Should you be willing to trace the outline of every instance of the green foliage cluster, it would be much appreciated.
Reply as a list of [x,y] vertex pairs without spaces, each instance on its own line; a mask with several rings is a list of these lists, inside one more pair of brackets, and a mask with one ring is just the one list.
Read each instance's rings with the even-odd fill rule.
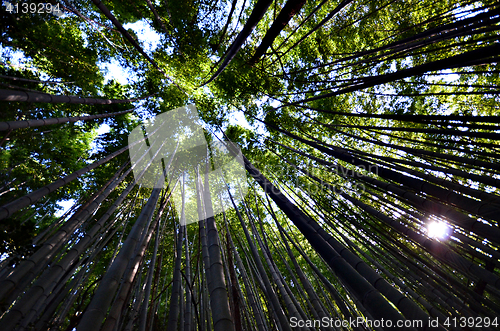
[[[103,105],[75,104],[1,103],[1,121],[16,121],[107,114],[135,108],[133,112],[108,118],[6,131],[0,133],[0,206],[35,191],[128,145],[128,134],[148,118],[188,104],[195,104],[205,125],[207,141],[215,140],[212,131],[238,144],[245,156],[308,216],[364,259],[374,258],[398,276],[404,273],[381,252],[411,260],[416,269],[435,268],[465,288],[483,296],[498,311],[500,301],[496,292],[473,283],[465,273],[450,272],[448,265],[388,224],[354,204],[345,195],[388,215],[391,219],[419,233],[425,233],[423,220],[433,214],[387,188],[392,185],[406,190],[406,194],[446,205],[455,211],[466,206],[416,187],[409,178],[419,178],[460,194],[469,201],[482,200],[471,194],[499,197],[499,187],[490,184],[498,179],[498,120],[481,122],[450,120],[431,116],[497,116],[499,112],[498,5],[495,1],[410,0],[306,2],[286,24],[261,58],[251,65],[250,60],[286,2],[274,1],[226,68],[213,81],[206,83],[221,65],[258,1],[219,1],[199,0],[177,1],[107,1],[103,2],[140,47],[134,47],[92,2],[64,1],[64,16],[26,14],[15,16],[2,11],[0,18],[0,40],[3,65],[0,69],[0,89],[111,99],[142,98],[138,101]],[[32,239],[59,222],[60,201],[74,199],[76,209],[94,197],[129,159],[128,151],[0,222],[0,253],[14,257],[8,262],[13,266],[37,248]],[[353,313],[363,315],[350,290],[337,277],[281,210],[271,211],[274,206],[250,179],[250,193],[238,207],[257,224],[252,237],[261,236],[269,247],[269,255],[280,271],[290,269],[275,221],[281,224],[297,244],[292,250],[308,279],[317,277],[299,250],[303,251],[336,288]],[[112,216],[114,221],[100,247],[99,258],[74,272],[87,269],[85,286],[68,312],[69,318],[57,324],[68,329],[75,327],[91,296],[152,193],[139,182]],[[164,279],[163,292],[173,280],[176,219],[180,218],[178,207],[163,219],[158,272]],[[222,245],[230,252],[226,224],[249,271],[253,268],[250,246],[234,209],[217,218]],[[200,229],[188,226],[193,273],[202,274]],[[446,246],[482,268],[488,266],[487,258],[457,239]],[[132,172],[105,199],[90,219],[99,220],[133,179]],[[112,62],[132,74],[126,85],[106,77],[103,68]],[[151,48],[129,24],[146,26],[149,33],[159,35],[160,43]],[[494,243],[462,229],[451,220],[459,233],[497,252]],[[392,177],[369,171],[353,158],[392,170]],[[90,222],[78,229],[68,248],[95,224]],[[479,214],[473,219],[498,229],[497,221]],[[153,261],[151,244],[145,254],[144,271]],[[155,310],[166,315],[168,304],[163,300]],[[273,315],[260,290],[263,312]],[[97,129],[105,123],[110,131],[97,137]],[[384,272],[384,278],[401,291],[406,291]],[[156,315],[154,328],[159,329],[167,325]],[[244,114],[245,122],[235,124],[235,114]],[[419,288],[418,280],[408,279],[407,286]],[[316,291],[324,291],[319,281],[312,284]],[[342,192],[331,191],[331,186],[342,187]],[[439,303],[435,306],[444,313],[447,308]],[[22,66],[14,60],[21,55]],[[341,157],[346,152],[353,161]],[[466,60],[459,56],[475,54]],[[416,120],[401,120],[413,115]],[[498,267],[491,272],[498,277]]]

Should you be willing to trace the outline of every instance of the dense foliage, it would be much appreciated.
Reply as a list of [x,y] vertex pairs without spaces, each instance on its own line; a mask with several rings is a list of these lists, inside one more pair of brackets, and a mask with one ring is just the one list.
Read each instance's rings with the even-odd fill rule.
[[[436,329],[457,330],[461,316],[474,319],[466,327],[498,328],[500,309],[500,150],[499,108],[500,4],[491,0],[312,1],[294,0],[98,1],[45,1],[60,6],[61,14],[22,12],[24,0],[3,3],[0,20],[0,108],[0,307],[3,330],[272,330],[295,330],[294,320],[347,320],[359,317],[376,320],[400,321],[436,321]],[[175,183],[166,183],[162,189],[147,188],[131,170],[128,136],[133,129],[157,115],[193,103],[198,110],[207,142],[231,140],[242,150],[248,175],[246,197],[235,197],[236,207],[184,227],[180,222],[186,215],[170,199]],[[199,206],[200,216],[207,210],[207,184],[201,176],[196,182],[196,194],[186,197],[186,206]],[[297,326],[301,330],[351,330],[352,326]],[[234,186],[222,197],[229,204],[239,192]],[[63,214],[59,203],[73,200],[73,206]],[[392,329],[360,324],[354,330]],[[119,78],[105,68],[120,67]],[[105,123],[110,131],[98,135]],[[446,229],[437,234],[431,227]],[[426,329],[417,322],[413,329]],[[13,3],[21,11],[13,14]]]

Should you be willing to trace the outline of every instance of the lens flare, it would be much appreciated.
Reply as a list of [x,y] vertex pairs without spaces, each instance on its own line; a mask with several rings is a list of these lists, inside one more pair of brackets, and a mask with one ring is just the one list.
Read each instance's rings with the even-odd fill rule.
[[448,236],[449,232],[449,228],[445,223],[441,222],[437,222],[433,221],[434,222],[430,222],[427,226],[427,233],[429,237],[433,238],[444,239]]

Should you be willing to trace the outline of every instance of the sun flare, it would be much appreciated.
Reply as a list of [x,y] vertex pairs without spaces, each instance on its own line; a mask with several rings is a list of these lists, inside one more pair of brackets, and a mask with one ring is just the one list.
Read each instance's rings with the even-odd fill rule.
[[434,238],[442,239],[446,238],[449,233],[449,228],[445,223],[441,222],[437,222],[433,221],[428,224],[427,228],[427,232],[429,237]]

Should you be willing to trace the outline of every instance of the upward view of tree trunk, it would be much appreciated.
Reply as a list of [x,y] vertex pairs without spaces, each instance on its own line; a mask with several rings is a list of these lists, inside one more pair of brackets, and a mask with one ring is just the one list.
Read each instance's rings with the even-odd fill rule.
[[249,17],[243,28],[236,38],[236,39],[230,46],[224,59],[216,71],[211,77],[205,84],[209,83],[220,75],[220,74],[232,60],[236,55],[257,24],[261,19],[264,15],[270,5],[271,5],[272,1],[266,0],[259,0],[255,5],[251,15]]
[[0,326],[7,331],[78,330],[288,331],[483,330],[500,330],[500,88],[500,4],[492,0],[310,1],[301,0],[167,1],[94,1],[56,4],[4,3],[1,16],[0,135]]
[[0,89],[0,101],[14,101],[33,102],[56,103],[67,103],[90,104],[103,104],[124,103],[128,103],[134,101],[141,99],[139,98],[122,100],[113,100],[93,98],[82,98],[74,96],[50,95],[43,93],[30,92],[7,90]]
[[291,18],[298,13],[306,1],[304,0],[294,1],[296,0],[289,0],[285,5],[273,23],[271,27],[266,33],[261,43],[257,49],[254,55],[250,60],[250,63],[254,63],[263,55],[273,42],[282,30],[288,23]]
[[87,116],[80,116],[69,118],[56,118],[40,120],[22,121],[16,121],[0,122],[0,131],[12,130],[17,129],[31,127],[35,127],[54,124],[71,123],[73,122],[89,120],[101,118],[111,117],[124,114],[129,113],[134,109],[121,112],[106,114],[95,115]]

